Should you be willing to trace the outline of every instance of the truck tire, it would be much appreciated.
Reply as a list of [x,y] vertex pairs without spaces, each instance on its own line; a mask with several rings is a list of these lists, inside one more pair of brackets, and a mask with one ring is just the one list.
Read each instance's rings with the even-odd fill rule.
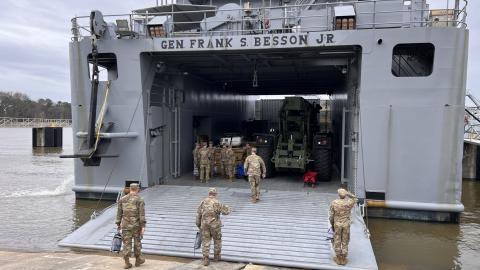
[[313,168],[316,173],[317,171],[317,177],[318,181],[329,181],[331,180],[331,176],[332,158],[330,149],[315,149],[315,150],[312,154],[313,164]]
[[274,170],[274,165],[271,161],[271,160],[273,156],[273,147],[269,146],[257,146],[257,155],[261,157],[265,164],[266,170],[266,178],[270,178],[273,174]]

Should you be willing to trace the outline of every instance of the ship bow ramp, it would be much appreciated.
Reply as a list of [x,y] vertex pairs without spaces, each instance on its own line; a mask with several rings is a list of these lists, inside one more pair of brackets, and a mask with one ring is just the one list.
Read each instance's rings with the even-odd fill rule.
[[[249,199],[249,189],[219,188],[219,198],[234,209],[230,215],[222,217],[223,225],[222,232],[223,238],[222,259],[229,261],[311,269],[377,269],[375,257],[369,240],[365,232],[365,225],[359,211],[354,211],[352,215],[351,238],[347,266],[337,266],[333,260],[334,252],[330,241],[326,239],[329,225],[328,218],[329,204],[337,195],[314,192],[270,191],[263,193],[261,201],[253,205]],[[170,186],[164,185],[146,189],[141,194],[145,201],[146,207],[147,225],[142,244],[144,253],[148,254],[192,258],[202,258],[201,249],[194,250],[193,246],[196,233],[195,217],[198,204],[207,195],[207,187]],[[116,227],[114,223],[116,209],[115,205],[99,216],[85,224],[61,241],[59,246],[98,250],[109,250]]]

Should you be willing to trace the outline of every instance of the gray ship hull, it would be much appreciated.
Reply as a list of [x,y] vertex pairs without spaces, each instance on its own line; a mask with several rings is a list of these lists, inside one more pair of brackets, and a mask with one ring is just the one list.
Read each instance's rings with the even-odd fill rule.
[[[80,160],[75,161],[75,191],[79,197],[96,197],[103,192],[111,194],[119,193],[128,179],[139,179],[143,187],[155,186],[163,180],[192,172],[191,148],[194,141],[193,123],[194,117],[203,117],[202,131],[217,139],[225,131],[235,131],[241,121],[253,118],[255,100],[258,95],[271,94],[331,94],[333,115],[338,124],[334,133],[337,138],[344,137],[344,143],[336,146],[343,154],[338,166],[343,168],[343,182],[354,188],[361,198],[383,201],[382,207],[397,209],[446,212],[454,216],[463,210],[461,202],[461,176],[465,82],[467,57],[468,29],[452,27],[374,29],[227,37],[193,37],[162,39],[98,40],[99,52],[112,53],[116,56],[116,78],[112,80],[105,122],[115,122],[112,133],[131,135],[111,139],[106,154],[119,155],[119,158],[103,159],[99,167],[84,167]],[[79,133],[87,131],[90,94],[90,84],[87,58],[91,50],[89,38],[70,44],[73,122],[75,148],[79,149],[82,139]],[[396,77],[392,75],[392,50],[397,44],[433,44],[435,50],[433,70],[429,76],[417,77]],[[259,89],[231,80],[226,88],[218,85],[218,81],[226,80],[228,74],[242,78],[249,76],[252,55],[266,58],[263,76],[286,77],[283,81],[261,82]],[[291,77],[284,61],[276,64],[278,54],[285,58],[302,57],[294,52],[315,53],[319,61],[298,69],[303,76]],[[333,73],[338,64],[348,66],[348,72],[344,77]],[[104,99],[105,83],[100,82],[99,101]],[[150,134],[155,127],[159,133],[155,137]]]

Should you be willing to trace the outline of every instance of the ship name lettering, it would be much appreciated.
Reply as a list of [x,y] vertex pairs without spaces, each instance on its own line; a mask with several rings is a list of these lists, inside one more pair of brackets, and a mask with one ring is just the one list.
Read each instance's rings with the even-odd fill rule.
[[[317,44],[321,44],[326,43],[326,44],[333,43],[335,42],[333,41],[334,35],[332,34],[320,34],[320,37],[316,39]],[[326,42],[325,40],[326,38]]]
[[241,47],[246,47],[247,45],[247,41],[246,43],[247,39],[247,38],[244,37],[240,39]]
[[208,43],[207,48],[214,48],[212,40],[209,40]]
[[[189,48],[224,48],[233,47],[232,43],[233,39],[234,38],[220,38],[212,40],[211,39],[207,41],[203,39],[191,39]],[[178,40],[176,48],[178,49],[182,49],[184,48],[183,44],[183,40]],[[173,48],[169,46],[168,49],[173,49]],[[206,46],[203,45],[206,44]]]
[[272,43],[273,46],[275,46],[279,44],[279,40],[278,42],[279,38],[279,36],[274,36],[272,39],[273,42]]
[[164,49],[183,49],[184,47],[184,41],[182,40],[165,40],[161,41],[161,48]]
[[226,38],[225,41],[225,47],[232,47],[232,43],[231,43],[233,39],[234,38]]

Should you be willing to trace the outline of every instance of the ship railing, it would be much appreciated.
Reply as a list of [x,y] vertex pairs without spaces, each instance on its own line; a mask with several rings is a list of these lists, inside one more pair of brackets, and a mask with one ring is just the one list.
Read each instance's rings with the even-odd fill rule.
[[[137,33],[131,38],[152,38],[148,31],[148,23],[157,16],[166,16],[170,21],[165,22],[165,35],[161,37],[209,36],[248,35],[278,33],[300,33],[342,30],[337,29],[335,21],[334,8],[340,5],[349,5],[354,6],[371,4],[371,11],[361,11],[355,10],[355,17],[368,17],[367,22],[360,23],[356,21],[353,30],[391,28],[436,27],[466,27],[467,7],[468,2],[464,0],[463,8],[459,4],[460,0],[443,0],[446,4],[445,9],[438,9],[442,18],[437,17],[433,21],[430,10],[423,0],[420,4],[414,0],[365,0],[363,1],[351,1],[316,3],[301,1],[300,4],[281,6],[251,8],[219,9],[185,11],[175,11],[152,13],[136,13],[109,15],[104,15],[105,20],[116,19],[127,19],[132,32]],[[72,33],[76,41],[91,35],[89,27],[89,16],[79,16],[72,19]],[[241,14],[238,18],[224,19],[213,19],[210,15],[213,11],[216,15],[219,12]],[[191,15],[198,14],[204,19],[196,21],[174,21],[173,18],[182,15]],[[388,2],[403,2],[404,8],[383,10],[380,5]],[[256,14],[253,18],[260,27],[253,29],[245,29],[246,22],[252,22],[252,16],[245,16],[246,11]],[[207,26],[215,23],[228,24],[229,29],[206,30]],[[316,25],[302,26],[301,21],[307,19],[316,19]],[[190,31],[176,31],[186,25],[195,25],[198,26]],[[322,13],[313,14],[314,12],[305,13],[301,10],[324,10]],[[281,22],[281,26],[273,28],[267,26],[273,22]],[[295,27],[285,22],[296,21]],[[282,14],[279,16],[269,16],[272,14]],[[384,19],[389,16],[394,19]],[[205,18],[210,18],[207,23]]]
[[71,127],[72,123],[72,119],[56,119],[34,118],[20,118],[4,117],[0,117],[0,128],[31,128],[38,127],[36,128],[45,127]]

